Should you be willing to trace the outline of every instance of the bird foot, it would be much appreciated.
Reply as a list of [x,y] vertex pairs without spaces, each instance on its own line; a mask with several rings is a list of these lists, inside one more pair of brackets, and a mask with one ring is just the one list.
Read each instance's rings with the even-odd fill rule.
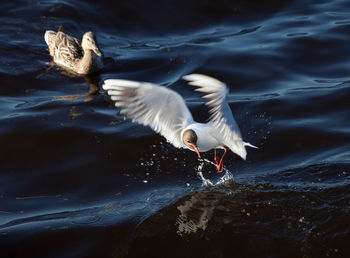
[[217,166],[218,164],[219,166],[219,162],[217,158],[215,156],[214,160]]
[[217,166],[218,164],[219,166],[219,160],[218,162],[217,156],[216,149],[214,149],[214,154],[215,154],[214,156],[214,160]]
[[223,171],[223,164],[221,163],[222,164],[218,164],[217,169],[218,173],[222,173]]
[[223,171],[223,160],[227,152],[227,147],[225,147],[224,150],[224,152],[219,162],[218,162],[216,153],[216,149],[214,149],[215,155],[214,160],[217,165],[217,169],[218,173],[224,172]]

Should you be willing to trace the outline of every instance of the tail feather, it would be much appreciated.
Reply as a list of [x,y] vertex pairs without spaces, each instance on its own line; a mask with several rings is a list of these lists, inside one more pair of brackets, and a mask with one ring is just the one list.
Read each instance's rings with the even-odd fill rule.
[[235,149],[235,153],[240,156],[243,160],[246,160],[247,154],[247,152],[245,148],[245,145],[240,144],[237,146],[241,146],[240,147]]
[[247,147],[255,148],[256,149],[260,149],[258,147],[247,142],[243,142],[243,145]]
[[51,30],[47,30],[44,35],[44,38],[47,45],[50,46],[51,44],[51,42],[53,38],[54,37],[56,36],[56,32],[55,32]]

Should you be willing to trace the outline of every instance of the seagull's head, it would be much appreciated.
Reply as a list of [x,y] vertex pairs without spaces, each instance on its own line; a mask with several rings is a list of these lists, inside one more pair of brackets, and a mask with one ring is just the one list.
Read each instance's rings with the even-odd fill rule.
[[201,157],[197,145],[197,135],[194,130],[190,129],[188,129],[184,131],[182,138],[183,143],[190,149],[196,152],[198,156],[199,159]]

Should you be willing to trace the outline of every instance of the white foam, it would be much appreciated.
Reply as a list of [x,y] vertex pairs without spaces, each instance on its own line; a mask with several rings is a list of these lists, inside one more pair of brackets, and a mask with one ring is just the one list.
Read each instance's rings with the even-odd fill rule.
[[202,181],[202,186],[204,187],[213,186],[214,184],[208,179],[204,178],[204,177],[201,171],[200,171],[198,172],[197,173],[197,174],[200,178]]
[[231,172],[224,168],[224,173],[222,177],[220,177],[216,183],[213,183],[211,180],[207,179],[203,176],[202,169],[205,163],[205,162],[215,166],[216,169],[217,165],[214,163],[206,159],[202,159],[199,161],[202,161],[199,165],[197,169],[198,170],[197,174],[202,181],[202,185],[203,187],[214,186],[224,185],[235,182],[234,181],[234,178]]

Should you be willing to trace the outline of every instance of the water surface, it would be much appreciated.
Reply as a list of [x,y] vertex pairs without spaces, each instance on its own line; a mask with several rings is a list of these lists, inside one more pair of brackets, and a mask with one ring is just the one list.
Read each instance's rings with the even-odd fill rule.
[[[350,2],[345,0],[327,1],[214,1],[111,1],[26,1],[17,0],[0,2],[0,143],[0,245],[3,257],[306,257],[349,257],[350,161]],[[246,141],[258,146],[259,150],[249,149],[246,162],[230,152],[225,158],[226,180],[220,184],[205,187],[197,174],[200,170],[205,178],[215,183],[222,177],[210,163],[197,160],[195,153],[174,148],[150,129],[123,119],[100,87],[104,79],[119,78],[153,82],[175,90],[184,97],[196,119],[204,122],[208,117],[200,95],[188,87],[181,77],[192,72],[208,74],[226,82],[230,89],[229,104]],[[79,38],[89,29],[95,33],[104,54],[105,68],[97,74],[84,77],[73,77],[50,64],[51,60],[43,36],[46,29],[61,30]],[[209,152],[203,157],[212,161],[214,152]]]

